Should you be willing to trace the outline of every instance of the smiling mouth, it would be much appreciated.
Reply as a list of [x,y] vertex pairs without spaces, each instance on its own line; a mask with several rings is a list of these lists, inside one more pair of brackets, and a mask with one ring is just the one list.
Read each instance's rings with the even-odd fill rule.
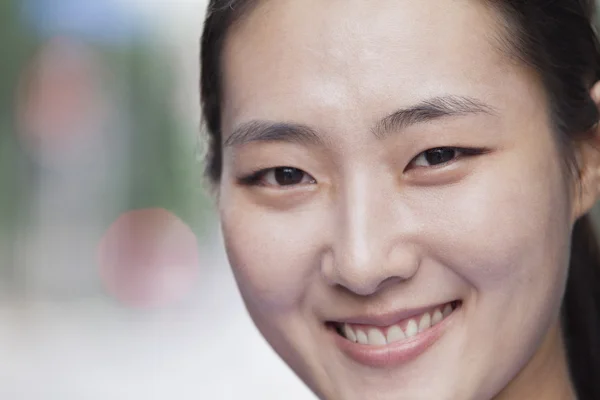
[[412,338],[430,329],[443,321],[462,305],[461,301],[457,300],[442,305],[436,306],[420,314],[400,321],[390,326],[380,326],[334,322],[328,322],[327,325],[336,331],[338,335],[351,342],[369,346],[385,346],[390,344],[404,341]]

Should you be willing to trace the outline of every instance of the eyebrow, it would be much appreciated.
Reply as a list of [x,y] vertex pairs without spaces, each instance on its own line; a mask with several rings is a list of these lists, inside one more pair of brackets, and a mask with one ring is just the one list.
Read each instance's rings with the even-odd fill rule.
[[[384,139],[392,133],[400,131],[410,126],[448,117],[472,114],[495,114],[494,108],[474,98],[462,96],[449,95],[431,98],[423,101],[413,106],[395,111],[378,122],[371,131],[377,139]],[[257,141],[276,141],[297,143],[307,145],[324,145],[324,139],[312,128],[303,124],[255,120],[243,124],[236,128],[224,143],[224,147],[240,146]]]
[[456,116],[462,116],[472,114],[483,114],[496,115],[496,110],[483,102],[471,97],[450,95],[446,96],[435,97],[421,102],[411,107],[398,110],[384,118],[377,124],[373,130],[373,134],[379,139],[383,139],[393,132],[401,131],[413,125],[425,123],[444,118]]
[[308,145],[319,145],[324,144],[320,135],[310,127],[302,124],[279,122],[262,121],[251,121],[243,124],[234,130],[224,143],[224,147],[242,146],[251,142],[262,141],[276,141],[293,142]]

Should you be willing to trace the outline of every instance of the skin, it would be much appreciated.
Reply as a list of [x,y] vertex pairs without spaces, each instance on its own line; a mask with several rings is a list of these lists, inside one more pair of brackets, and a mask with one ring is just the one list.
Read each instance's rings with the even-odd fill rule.
[[[590,209],[597,197],[599,156],[590,142],[577,147],[582,169],[581,196],[574,197],[576,183],[566,177],[561,151],[550,128],[545,94],[535,74],[499,50],[496,39],[501,33],[495,12],[474,1],[435,1],[383,0],[376,3],[356,0],[261,1],[229,34],[224,51],[223,174],[218,186],[218,202],[227,253],[242,295],[255,324],[276,351],[319,397],[326,399],[575,399],[567,370],[558,319],[567,274],[570,234],[574,221]],[[392,368],[367,367],[351,360],[334,345],[323,322],[341,318],[437,304],[460,298],[463,304],[453,323],[436,343],[416,359]],[[447,95],[470,97],[485,105],[485,111],[445,117],[391,129],[377,138],[373,129],[388,115],[426,100]],[[239,128],[260,120],[309,126],[318,140],[269,140],[240,142],[231,138]],[[292,166],[307,173],[297,185],[278,187],[272,174],[265,175],[260,185],[243,185],[238,180],[262,168]],[[423,165],[419,156],[425,150],[447,146],[486,149],[482,154],[458,157],[438,167]]]

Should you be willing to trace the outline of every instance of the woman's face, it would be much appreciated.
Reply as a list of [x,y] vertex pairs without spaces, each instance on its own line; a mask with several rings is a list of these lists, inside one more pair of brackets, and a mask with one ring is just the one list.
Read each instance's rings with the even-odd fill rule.
[[545,95],[535,75],[500,50],[502,32],[497,14],[474,1],[437,1],[282,0],[262,2],[231,30],[224,52],[223,173],[219,189],[219,204],[228,255],[243,297],[254,322],[275,350],[316,393],[327,399],[468,399],[493,397],[535,358],[555,331],[567,270],[570,232],[575,216],[561,156],[549,127]]

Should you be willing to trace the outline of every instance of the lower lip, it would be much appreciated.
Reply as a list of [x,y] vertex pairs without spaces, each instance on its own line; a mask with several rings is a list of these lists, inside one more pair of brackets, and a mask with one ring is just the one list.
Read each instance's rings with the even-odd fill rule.
[[348,357],[357,362],[366,366],[377,368],[389,368],[410,362],[422,354],[437,341],[454,321],[457,313],[461,311],[462,307],[458,307],[447,317],[441,322],[409,339],[407,339],[384,346],[379,346],[365,345],[353,342],[341,336],[334,329],[328,329],[333,336],[336,344]]

